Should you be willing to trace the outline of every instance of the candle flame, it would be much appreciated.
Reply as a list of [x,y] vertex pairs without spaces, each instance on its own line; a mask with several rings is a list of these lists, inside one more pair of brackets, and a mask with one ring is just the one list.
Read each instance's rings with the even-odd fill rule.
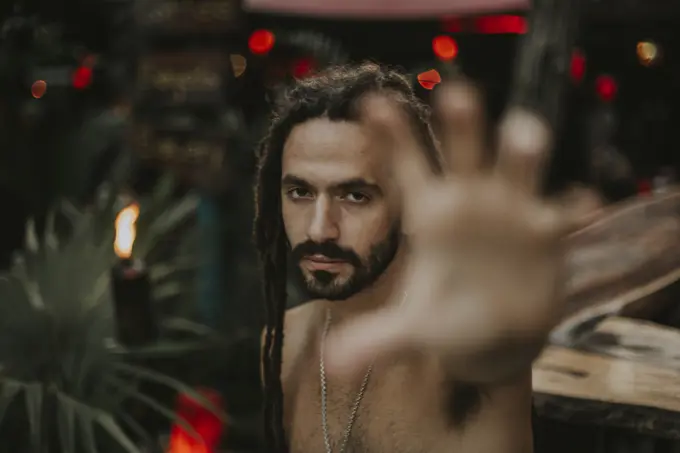
[[131,204],[120,211],[115,222],[115,229],[116,231],[114,243],[114,250],[117,256],[123,259],[131,258],[133,245],[136,237],[136,223],[139,216],[139,206],[136,204]]

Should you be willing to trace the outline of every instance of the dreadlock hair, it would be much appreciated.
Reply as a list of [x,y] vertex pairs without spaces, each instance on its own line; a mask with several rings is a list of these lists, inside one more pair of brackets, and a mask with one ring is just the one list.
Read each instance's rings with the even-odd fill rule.
[[268,453],[288,453],[288,447],[283,425],[283,394],[281,380],[284,317],[287,304],[287,262],[289,247],[283,224],[281,202],[282,155],[285,142],[294,127],[311,119],[326,117],[332,120],[358,121],[360,117],[359,103],[367,94],[376,93],[384,94],[397,101],[408,117],[430,165],[434,172],[441,174],[444,168],[442,156],[430,124],[430,111],[415,95],[409,81],[404,75],[373,63],[365,63],[357,66],[341,66],[333,67],[311,77],[299,81],[283,94],[274,113],[270,127],[259,148],[259,162],[256,187],[256,212],[254,228],[254,238],[262,266],[266,316],[266,324],[262,354],[262,370],[264,390],[264,433]]

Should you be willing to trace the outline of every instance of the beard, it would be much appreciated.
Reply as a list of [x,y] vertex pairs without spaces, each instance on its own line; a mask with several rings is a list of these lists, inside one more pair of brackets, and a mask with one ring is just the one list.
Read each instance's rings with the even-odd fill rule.
[[[372,246],[368,256],[364,260],[353,250],[341,247],[337,243],[329,241],[321,243],[307,241],[296,246],[291,252],[293,266],[291,266],[296,280],[304,290],[308,299],[322,299],[334,301],[345,300],[374,284],[387,269],[396,255],[401,240],[401,227],[395,226],[384,240]],[[331,259],[344,261],[352,267],[352,273],[348,276],[342,276],[336,273],[321,270],[308,272],[303,271],[300,264],[304,258],[315,254],[322,255]]]

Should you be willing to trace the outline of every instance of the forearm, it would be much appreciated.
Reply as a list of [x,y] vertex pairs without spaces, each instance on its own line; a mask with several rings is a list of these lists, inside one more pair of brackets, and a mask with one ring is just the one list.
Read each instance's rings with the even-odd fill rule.
[[527,371],[541,352],[558,317],[554,316],[536,317],[520,319],[516,316],[498,314],[485,317],[480,313],[471,312],[469,316],[459,316],[458,321],[458,332],[454,341],[442,348],[441,355],[442,365],[452,380],[472,383],[487,384],[507,381]]
[[545,340],[515,340],[509,339],[500,344],[485,351],[469,351],[465,354],[456,356],[448,354],[442,356],[443,365],[448,373],[450,380],[479,384],[490,384],[506,382],[526,372],[545,346]]

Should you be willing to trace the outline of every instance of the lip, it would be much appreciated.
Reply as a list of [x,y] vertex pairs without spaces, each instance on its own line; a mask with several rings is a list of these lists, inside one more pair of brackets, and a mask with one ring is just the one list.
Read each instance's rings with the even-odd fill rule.
[[333,259],[320,255],[306,256],[304,259],[310,269],[315,270],[331,270],[336,269],[347,262],[343,260]]
[[311,262],[316,263],[322,263],[326,264],[335,263],[343,263],[346,261],[339,259],[333,259],[326,256],[324,255],[317,254],[313,255],[307,256],[304,259]]

